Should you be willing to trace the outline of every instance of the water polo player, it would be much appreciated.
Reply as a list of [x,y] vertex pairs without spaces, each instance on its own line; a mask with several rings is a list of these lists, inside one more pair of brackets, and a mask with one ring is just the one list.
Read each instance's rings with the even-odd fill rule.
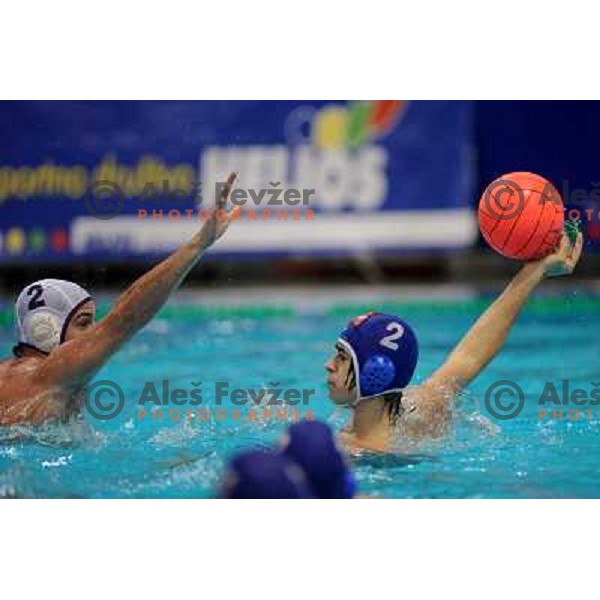
[[500,350],[509,331],[533,290],[547,277],[567,275],[573,271],[581,255],[584,239],[580,232],[572,246],[566,234],[562,237],[558,250],[543,259],[525,264],[503,292],[482,315],[453,350],[444,364],[421,385],[407,388],[415,370],[418,357],[417,337],[408,323],[393,315],[371,313],[355,318],[341,334],[336,346],[336,354],[326,365],[330,398],[338,405],[353,408],[353,417],[341,436],[348,446],[383,450],[389,447],[400,431],[410,438],[442,435],[445,431],[450,419],[452,398],[481,372]]
[[350,499],[356,497],[357,491],[357,482],[347,462],[334,433],[329,426],[318,421],[305,421],[291,425],[280,443],[280,454],[292,460],[302,469],[317,497],[327,499]]
[[225,213],[226,202],[236,174],[231,174],[217,202],[216,210],[189,243],[184,245],[136,281],[121,295],[108,315],[101,322],[95,323],[95,304],[91,295],[75,283],[47,278],[27,286],[19,296],[16,305],[16,314],[18,342],[14,349],[16,358],[0,362],[0,425],[24,422],[38,424],[50,419],[64,419],[79,410],[85,386],[98,371],[128,340],[154,317],[208,248],[223,235],[236,215],[237,209]]
[[251,450],[240,453],[231,460],[220,486],[219,497],[225,499],[308,499],[317,497],[301,467],[282,454],[273,452]]

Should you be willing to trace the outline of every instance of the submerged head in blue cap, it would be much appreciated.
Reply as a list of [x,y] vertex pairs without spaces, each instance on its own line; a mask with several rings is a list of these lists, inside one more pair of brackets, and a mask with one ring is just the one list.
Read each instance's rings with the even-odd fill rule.
[[305,475],[300,467],[283,455],[274,452],[254,451],[248,451],[238,454],[230,463],[229,468],[224,477],[220,492],[220,498],[237,499],[291,499],[314,498],[314,494]]
[[418,358],[418,343],[414,331],[406,321],[394,315],[372,312],[354,318],[341,333],[337,343],[350,355],[354,371],[356,390],[354,405],[367,398],[401,392],[410,382],[414,373]]
[[310,483],[317,497],[328,499],[349,499],[354,498],[357,488],[355,480],[338,446],[333,432],[326,424],[316,421],[305,421],[291,425],[288,430],[288,435],[283,447],[282,453],[298,464],[302,469]]

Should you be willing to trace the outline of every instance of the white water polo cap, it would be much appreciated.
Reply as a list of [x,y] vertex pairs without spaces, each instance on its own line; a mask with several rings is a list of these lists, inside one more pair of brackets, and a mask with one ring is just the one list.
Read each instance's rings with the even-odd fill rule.
[[69,322],[79,307],[92,298],[88,292],[77,284],[68,281],[55,279],[45,279],[29,284],[20,294],[15,305],[17,337],[19,344],[31,347],[43,352],[47,353],[63,342]]

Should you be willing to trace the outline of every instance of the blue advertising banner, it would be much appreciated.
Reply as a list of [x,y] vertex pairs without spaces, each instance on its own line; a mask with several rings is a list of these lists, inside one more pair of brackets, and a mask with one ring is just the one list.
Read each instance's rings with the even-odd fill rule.
[[0,260],[9,263],[127,259],[151,256],[171,250],[194,235],[214,205],[214,197],[231,170],[240,173],[232,201],[241,208],[239,220],[214,250],[216,254],[318,254],[379,252],[418,249],[450,250],[472,245],[478,234],[472,206],[472,103],[450,101],[6,101],[0,103]]

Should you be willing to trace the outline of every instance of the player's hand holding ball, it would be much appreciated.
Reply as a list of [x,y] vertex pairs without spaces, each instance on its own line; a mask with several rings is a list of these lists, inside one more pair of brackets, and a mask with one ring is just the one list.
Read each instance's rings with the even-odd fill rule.
[[575,244],[571,243],[569,236],[565,233],[561,239],[559,247],[557,251],[540,261],[543,265],[546,277],[553,277],[571,274],[579,260],[582,253],[583,245],[583,234],[579,232],[576,238]]

